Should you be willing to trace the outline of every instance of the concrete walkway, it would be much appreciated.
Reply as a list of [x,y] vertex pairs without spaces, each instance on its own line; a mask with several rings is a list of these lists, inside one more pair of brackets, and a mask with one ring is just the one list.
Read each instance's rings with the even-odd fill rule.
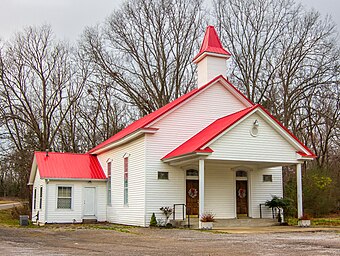
[[212,230],[212,232],[218,232],[232,234],[258,234],[281,233],[302,232],[335,232],[340,233],[340,228],[339,226],[329,227],[309,227],[287,226],[267,226],[265,227],[235,227],[217,228]]
[[15,202],[11,203],[5,204],[0,204],[0,210],[10,209],[15,207],[16,206],[20,206],[23,204],[20,202]]

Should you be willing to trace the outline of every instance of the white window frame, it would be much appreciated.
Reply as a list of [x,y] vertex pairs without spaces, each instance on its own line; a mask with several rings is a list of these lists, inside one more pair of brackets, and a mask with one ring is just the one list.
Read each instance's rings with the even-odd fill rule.
[[[73,210],[73,206],[74,198],[73,199],[74,193],[74,189],[72,185],[56,185],[56,209],[60,211],[64,210],[68,211],[66,210]],[[70,208],[58,208],[58,204],[59,194],[58,196],[59,187],[62,187],[71,188],[71,203]],[[68,197],[60,197],[63,198],[70,198]]]
[[[107,178],[108,176],[107,185],[107,205],[110,206],[112,205],[112,186],[111,182],[112,172],[112,162],[111,160],[107,162]],[[110,173],[109,171],[110,169]]]
[[273,175],[271,174],[263,174],[262,177],[262,182],[270,182],[268,183],[273,182]]
[[43,186],[40,186],[39,195],[39,209],[42,209],[42,204],[43,196],[42,198],[43,194]]
[[36,210],[36,202],[37,198],[36,193],[37,195],[37,189],[38,188],[34,187],[33,196],[33,209]]
[[[157,175],[157,179],[160,180],[169,180],[169,172],[167,171],[158,171]],[[163,173],[164,174],[166,174],[166,178],[162,178]]]
[[124,188],[123,195],[123,200],[124,206],[128,206],[129,200],[128,194],[129,190],[128,182],[129,164],[129,159],[128,157],[124,157],[123,166],[123,190]]

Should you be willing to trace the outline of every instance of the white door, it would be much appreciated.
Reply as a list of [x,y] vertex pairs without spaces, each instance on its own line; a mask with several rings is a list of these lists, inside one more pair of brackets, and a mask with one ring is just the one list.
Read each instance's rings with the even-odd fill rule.
[[84,188],[84,215],[90,215],[94,216],[95,214],[95,188],[93,187],[88,187]]

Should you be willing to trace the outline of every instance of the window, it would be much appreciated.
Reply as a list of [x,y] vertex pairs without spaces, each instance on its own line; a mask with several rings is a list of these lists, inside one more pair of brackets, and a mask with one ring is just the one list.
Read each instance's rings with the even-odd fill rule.
[[272,182],[272,175],[263,175],[263,182]]
[[169,179],[169,173],[167,172],[158,172],[158,179],[167,180]]
[[107,174],[108,178],[107,187],[107,204],[110,205],[111,205],[111,162],[108,162],[107,165]]
[[236,173],[236,177],[247,177],[247,172],[245,171],[237,171]]
[[128,205],[128,157],[125,157],[124,160],[124,205]]
[[41,185],[40,189],[39,200],[39,207],[41,210],[42,206],[42,200],[43,196],[42,198],[43,194],[42,196],[43,192],[43,188]]
[[186,175],[189,176],[198,176],[198,171],[194,169],[190,169],[186,171]]
[[57,207],[59,209],[71,209],[72,203],[72,187],[60,186],[58,186],[58,190]]
[[37,190],[38,189],[34,188],[34,193],[33,206],[34,211],[36,208],[36,202],[37,198],[36,193],[37,195]]

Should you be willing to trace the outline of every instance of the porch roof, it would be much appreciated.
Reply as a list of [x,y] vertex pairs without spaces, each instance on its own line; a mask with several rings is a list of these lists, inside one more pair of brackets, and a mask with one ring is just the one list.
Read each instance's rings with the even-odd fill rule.
[[235,123],[254,109],[258,106],[257,105],[247,108],[238,112],[234,113],[218,119],[185,142],[162,158],[162,160],[168,159],[182,155],[193,153],[211,153],[214,151],[208,147],[203,149],[202,148],[203,146],[220,134]]
[[170,161],[178,157],[195,155],[200,154],[209,154],[215,151],[206,145],[210,143],[210,142],[224,132],[229,128],[238,122],[244,119],[247,115],[259,110],[269,119],[274,121],[274,123],[278,124],[281,130],[281,132],[286,134],[291,140],[295,141],[304,152],[300,151],[296,151],[299,155],[308,159],[312,159],[316,157],[311,151],[308,147],[307,147],[296,137],[276,119],[271,115],[259,104],[246,108],[240,111],[218,119],[205,128],[185,142],[175,149],[163,157],[161,160],[166,161]]

